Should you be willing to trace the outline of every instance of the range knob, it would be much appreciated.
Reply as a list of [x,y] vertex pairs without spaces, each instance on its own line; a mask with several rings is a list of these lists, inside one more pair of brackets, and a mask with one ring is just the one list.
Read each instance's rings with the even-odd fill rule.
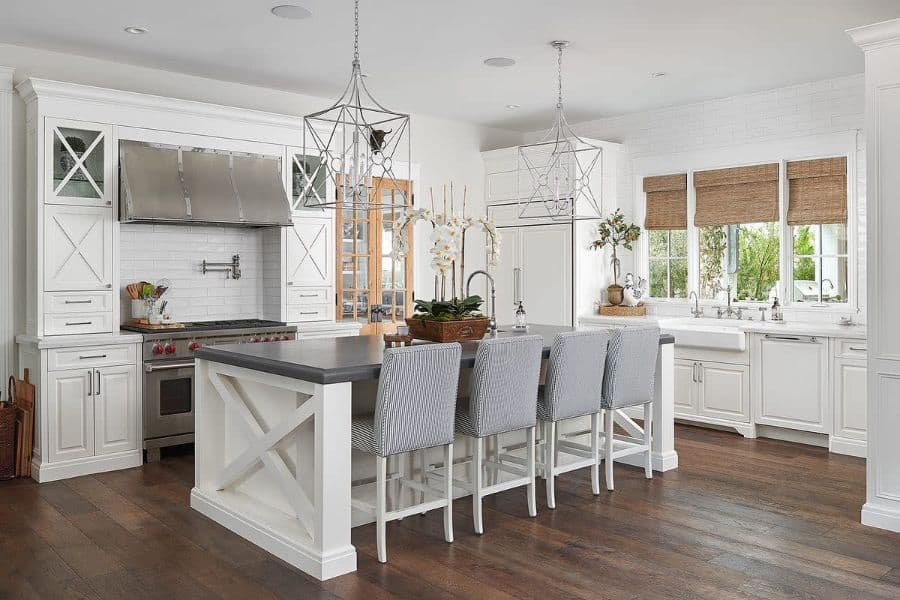
[[170,343],[165,346],[165,353],[168,354],[173,354],[175,353],[177,349],[175,345],[171,343]]
[[152,347],[152,351],[154,355],[159,355],[163,354],[164,350],[164,347],[160,344],[156,344]]
[[189,344],[189,349],[191,352],[195,352],[197,350],[202,346],[199,342],[194,341]]
[[256,337],[252,337],[249,341],[251,343],[257,343],[261,340],[260,339]]
[[271,340],[271,338],[270,337],[266,337],[261,341],[266,342],[270,342]]

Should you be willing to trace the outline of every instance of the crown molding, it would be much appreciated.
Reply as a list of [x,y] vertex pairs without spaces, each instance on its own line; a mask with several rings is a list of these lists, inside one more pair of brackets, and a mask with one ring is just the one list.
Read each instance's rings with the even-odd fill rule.
[[37,98],[46,98],[83,101],[144,110],[162,111],[195,117],[210,117],[251,124],[292,128],[301,128],[303,123],[302,117],[227,106],[141,93],[35,78],[30,78],[19,83],[16,89],[27,104]]
[[900,45],[900,18],[882,22],[850,29],[846,31],[856,45],[867,52],[881,48],[891,46]]

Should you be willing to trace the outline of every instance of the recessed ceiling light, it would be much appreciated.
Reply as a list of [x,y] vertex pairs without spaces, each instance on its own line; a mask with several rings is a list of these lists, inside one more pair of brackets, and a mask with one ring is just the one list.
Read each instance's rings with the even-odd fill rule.
[[124,28],[124,31],[130,34],[139,35],[147,33],[150,30],[146,27],[136,26],[129,26]]
[[521,107],[517,104],[507,104],[506,107],[507,110],[515,110]]
[[276,16],[283,18],[296,20],[305,19],[311,17],[312,15],[311,11],[301,6],[297,5],[286,4],[273,7],[270,12]]
[[483,61],[485,65],[493,67],[510,67],[516,64],[516,62],[514,59],[507,57],[490,57]]
[[651,73],[651,77],[654,78],[662,78],[668,75],[667,74],[666,72],[659,71],[661,72],[655,72]]

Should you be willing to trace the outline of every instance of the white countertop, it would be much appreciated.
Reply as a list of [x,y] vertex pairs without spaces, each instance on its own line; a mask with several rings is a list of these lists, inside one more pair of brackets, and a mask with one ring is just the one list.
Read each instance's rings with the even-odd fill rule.
[[680,317],[649,315],[641,317],[611,317],[592,314],[579,317],[578,322],[582,324],[611,325],[625,325],[639,323],[658,323],[662,331],[675,333],[679,330],[709,327],[733,327],[750,333],[774,333],[781,332],[799,335],[804,335],[839,338],[866,339],[866,327],[862,325],[854,325],[846,326],[833,323],[793,321],[782,322],[705,318]]
[[114,333],[89,334],[81,335],[68,335],[46,336],[42,337],[26,335],[20,335],[16,337],[16,343],[36,345],[38,349],[59,348],[91,346],[118,344],[135,344],[143,342],[143,337],[140,333],[126,332],[118,332]]

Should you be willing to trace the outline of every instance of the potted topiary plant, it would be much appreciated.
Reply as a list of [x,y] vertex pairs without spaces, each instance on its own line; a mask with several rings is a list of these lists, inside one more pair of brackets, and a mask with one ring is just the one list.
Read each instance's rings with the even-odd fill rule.
[[624,215],[618,207],[613,214],[598,224],[598,238],[590,244],[591,249],[600,250],[608,246],[612,248],[613,284],[607,287],[609,304],[618,305],[623,302],[623,287],[618,284],[618,279],[620,272],[620,262],[617,256],[617,247],[621,245],[624,249],[633,250],[633,243],[640,237],[641,229],[638,225],[626,223]]
[[440,342],[446,342],[482,339],[491,320],[479,313],[484,300],[479,296],[473,295],[461,300],[457,299],[446,301],[433,301],[415,300],[415,314],[406,320],[410,333],[414,338]]

